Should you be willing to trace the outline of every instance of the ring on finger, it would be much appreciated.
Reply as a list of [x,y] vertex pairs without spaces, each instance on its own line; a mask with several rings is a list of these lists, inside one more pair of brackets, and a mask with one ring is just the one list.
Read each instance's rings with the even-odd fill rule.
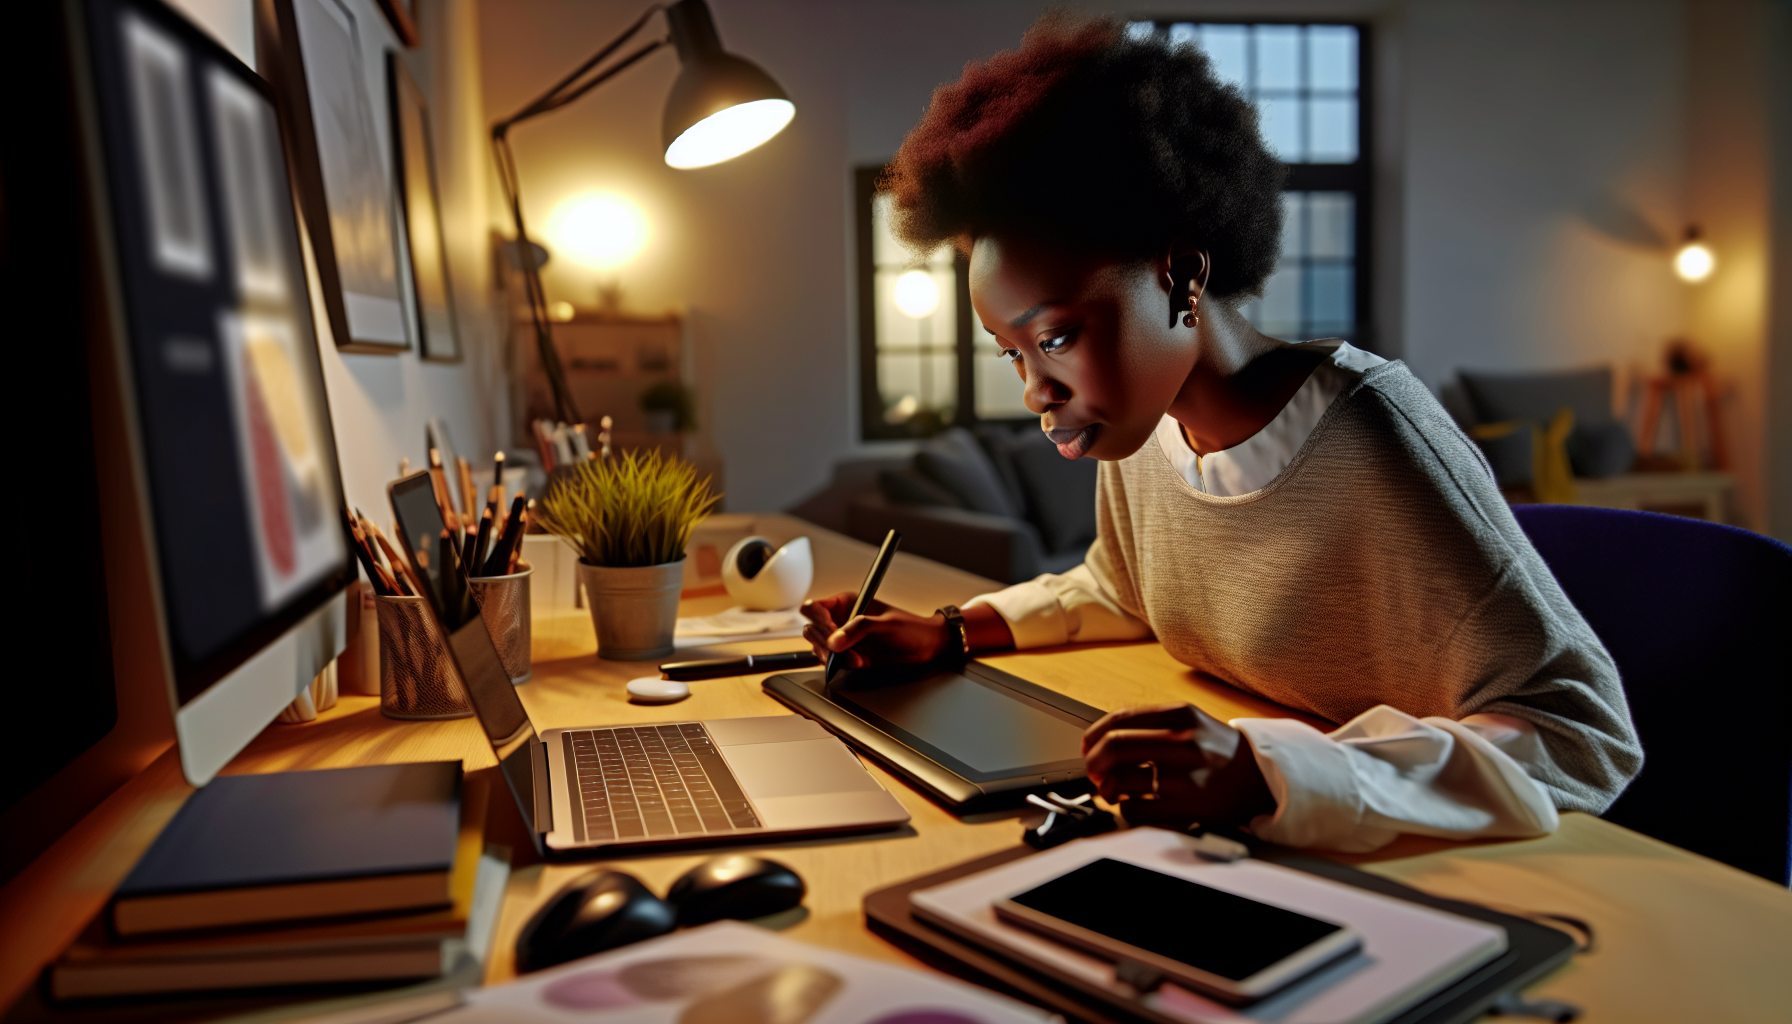
[[1150,776],[1150,784],[1149,791],[1137,793],[1123,792],[1116,799],[1121,801],[1136,799],[1144,801],[1151,801],[1159,798],[1159,781],[1158,768],[1154,759],[1136,763],[1137,770],[1148,771]]

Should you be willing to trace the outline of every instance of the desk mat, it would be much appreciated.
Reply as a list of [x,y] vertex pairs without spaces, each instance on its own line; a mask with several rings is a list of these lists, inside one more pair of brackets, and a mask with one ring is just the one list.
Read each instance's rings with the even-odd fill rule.
[[[1125,1008],[1073,987],[1060,984],[913,917],[907,898],[912,891],[938,885],[1005,864],[1036,852],[1020,846],[872,892],[862,901],[867,925],[874,932],[933,967],[1091,1024],[1136,1024],[1145,1018],[1127,1012]],[[1268,849],[1256,851],[1261,859],[1359,888],[1505,927],[1510,947],[1506,953],[1390,1021],[1386,1024],[1466,1024],[1481,1017],[1503,993],[1519,990],[1571,958],[1576,948],[1574,938],[1557,929],[1473,904],[1431,896],[1416,889],[1343,864],[1291,851]]]

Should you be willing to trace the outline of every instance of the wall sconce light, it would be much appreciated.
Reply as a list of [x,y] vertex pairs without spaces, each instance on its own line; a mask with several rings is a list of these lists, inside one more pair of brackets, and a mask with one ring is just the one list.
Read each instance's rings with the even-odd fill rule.
[[618,196],[602,194],[584,194],[570,198],[559,205],[549,217],[549,230],[557,247],[582,265],[595,270],[612,269],[628,262],[640,253],[647,240],[647,224],[645,216],[635,204]]
[[1710,248],[1700,241],[1701,231],[1695,224],[1687,228],[1684,241],[1674,257],[1674,271],[1681,279],[1690,283],[1698,283],[1709,277],[1715,266],[1715,258]]

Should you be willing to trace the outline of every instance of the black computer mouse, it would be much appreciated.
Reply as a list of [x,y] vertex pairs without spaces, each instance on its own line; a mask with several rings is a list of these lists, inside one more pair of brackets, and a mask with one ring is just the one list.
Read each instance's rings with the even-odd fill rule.
[[745,854],[728,854],[710,858],[678,878],[670,888],[667,899],[677,910],[679,925],[697,925],[724,918],[749,919],[785,911],[800,905],[806,892],[805,884],[793,870],[777,862]]
[[632,876],[622,872],[600,871],[586,875],[562,888],[524,926],[516,943],[516,963],[518,972],[533,971],[671,932],[678,924],[677,912]]

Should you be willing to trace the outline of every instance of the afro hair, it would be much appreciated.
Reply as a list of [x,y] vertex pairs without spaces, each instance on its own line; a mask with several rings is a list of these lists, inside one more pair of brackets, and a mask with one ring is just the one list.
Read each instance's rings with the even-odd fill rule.
[[1278,260],[1284,168],[1260,138],[1254,106],[1236,89],[1220,82],[1198,47],[1170,45],[1157,36],[1130,36],[1118,20],[1082,18],[1052,11],[1028,30],[1018,48],[966,66],[959,81],[940,86],[879,183],[895,199],[897,235],[918,252],[950,242],[966,253],[977,236],[996,233],[1081,249],[1124,260],[1151,260],[1179,239],[1207,251],[1213,262],[1208,292],[1223,299],[1258,292]]

